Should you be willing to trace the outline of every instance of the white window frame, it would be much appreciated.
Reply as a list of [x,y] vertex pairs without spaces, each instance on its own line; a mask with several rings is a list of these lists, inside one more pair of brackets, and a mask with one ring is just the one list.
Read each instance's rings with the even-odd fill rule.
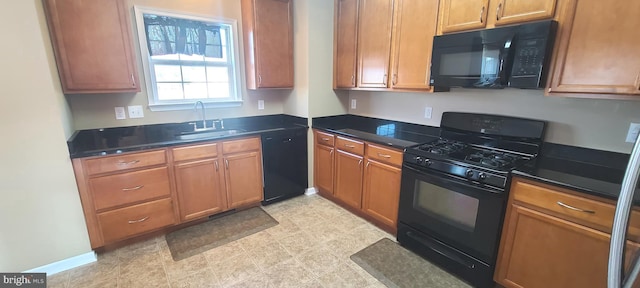
[[[140,45],[140,54],[142,61],[147,91],[149,107],[150,111],[159,111],[182,110],[193,109],[195,101],[202,101],[207,108],[239,107],[243,104],[242,95],[242,80],[241,66],[239,55],[239,36],[237,26],[237,20],[233,19],[219,18],[214,18],[203,15],[181,12],[138,6],[134,6],[138,40]],[[233,71],[229,76],[234,78],[231,84],[230,91],[231,100],[210,98],[211,99],[187,99],[171,101],[162,101],[158,100],[155,82],[155,76],[151,71],[150,63],[151,59],[147,46],[147,42],[143,16],[145,14],[151,14],[176,18],[186,19],[229,26],[228,41],[228,45],[233,46],[228,51],[228,59],[233,62],[224,67],[231,67]],[[164,60],[154,60],[160,62]]]

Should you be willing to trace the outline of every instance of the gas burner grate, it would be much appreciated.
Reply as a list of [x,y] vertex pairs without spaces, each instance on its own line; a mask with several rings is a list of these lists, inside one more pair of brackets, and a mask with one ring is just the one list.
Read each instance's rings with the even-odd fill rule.
[[461,151],[468,146],[462,142],[444,139],[438,139],[436,141],[424,144],[418,147],[421,150],[426,151],[430,153],[443,155],[447,155],[456,152]]

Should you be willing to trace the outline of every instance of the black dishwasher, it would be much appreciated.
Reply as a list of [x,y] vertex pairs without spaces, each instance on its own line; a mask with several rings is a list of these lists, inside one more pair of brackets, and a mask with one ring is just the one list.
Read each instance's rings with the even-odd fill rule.
[[264,200],[261,204],[266,205],[296,196],[304,194],[305,190],[308,186],[307,147],[307,127],[301,127],[299,128],[268,132],[262,134],[262,146],[264,178]]

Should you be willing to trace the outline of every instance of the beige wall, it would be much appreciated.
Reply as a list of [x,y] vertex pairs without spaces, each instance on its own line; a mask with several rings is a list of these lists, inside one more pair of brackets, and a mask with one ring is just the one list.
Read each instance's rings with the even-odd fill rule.
[[72,131],[69,113],[60,86],[53,59],[51,46],[43,16],[42,1],[38,0],[12,1],[0,11],[0,34],[4,39],[0,49],[2,55],[0,75],[4,95],[0,99],[0,120],[3,136],[0,152],[2,167],[0,184],[0,268],[2,272],[22,271],[34,268],[91,251],[79,198],[65,141]]
[[[640,122],[640,101],[603,100],[583,99],[544,96],[542,90],[528,90],[510,89],[498,90],[464,89],[457,88],[450,92],[430,93],[399,93],[351,91],[350,97],[357,100],[357,109],[348,111],[352,114],[391,119],[434,126],[439,126],[442,112],[449,111],[475,112],[507,115],[547,120],[549,124],[545,140],[550,142],[618,152],[629,153],[633,145],[624,142],[630,122]],[[425,106],[433,107],[433,115],[431,119],[424,119]]]
[[[207,16],[238,20],[238,33],[242,31],[240,0],[211,0],[207,1],[197,0],[129,0],[129,9],[133,25],[134,45],[134,54],[137,59],[138,68],[142,89],[141,93],[131,94],[72,95],[66,95],[73,113],[74,125],[76,130],[106,127],[126,126],[159,123],[184,122],[198,119],[199,113],[195,110],[187,110],[154,112],[149,110],[146,85],[144,78],[133,9],[134,5]],[[243,79],[242,86],[244,104],[240,107],[232,108],[216,108],[207,110],[207,118],[223,118],[262,115],[283,113],[284,102],[292,91],[288,89],[260,91],[248,91]],[[115,120],[114,107],[118,106],[125,107],[131,105],[143,105],[145,118],[120,120]],[[242,64],[244,62],[242,51],[242,38],[239,36],[239,52]],[[258,110],[258,100],[265,100],[265,110]],[[244,79],[244,64],[241,73]]]
[[295,1],[294,4],[293,26],[294,32],[294,88],[285,100],[283,109],[284,113],[301,117],[308,117],[309,113],[309,35],[309,1]]

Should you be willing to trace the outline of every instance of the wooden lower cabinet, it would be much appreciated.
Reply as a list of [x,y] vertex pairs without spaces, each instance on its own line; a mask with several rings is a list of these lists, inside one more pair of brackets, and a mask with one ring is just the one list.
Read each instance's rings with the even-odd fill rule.
[[[610,238],[610,234],[594,225],[595,221],[576,223],[577,218],[597,217],[601,211],[583,216],[573,216],[552,211],[550,206],[540,206],[541,201],[521,201],[513,199],[525,199],[517,195],[526,190],[530,190],[531,182],[515,178],[513,182],[503,229],[494,279],[498,283],[505,287],[531,288],[540,287],[550,288],[606,287]],[[627,240],[626,260],[639,249],[640,244]],[[591,200],[586,199],[582,202],[577,199],[567,204],[582,207],[589,204]],[[558,196],[539,189],[538,198],[545,199]],[[544,189],[548,189],[547,185],[543,185]],[[560,193],[559,189],[553,193]],[[570,209],[570,213],[577,212]]]
[[313,132],[316,137],[314,151],[314,173],[315,185],[323,196],[347,208],[352,212],[370,221],[391,233],[395,233],[397,229],[397,219],[401,178],[402,152],[375,144],[326,133],[317,130]]
[[181,223],[205,217],[239,207],[247,207],[259,204],[263,197],[262,163],[260,137],[215,142],[211,142],[140,152],[127,153],[116,155],[73,159],[73,164],[92,249],[98,248]]
[[336,185],[334,193],[335,197],[350,206],[357,209],[361,209],[362,189],[363,163],[363,157],[358,155],[352,154],[338,149],[336,155]]
[[372,160],[367,160],[364,176],[364,185],[362,203],[362,210],[370,216],[391,227],[397,226],[398,205],[390,205],[390,203],[399,203],[399,199],[401,175],[401,168],[385,164]]
[[229,208],[234,208],[253,203],[259,202],[263,200],[263,187],[261,163],[261,155],[259,151],[235,154],[224,157],[225,167],[225,181],[226,185]]
[[209,159],[180,163],[175,165],[174,168],[176,180],[177,193],[179,198],[180,216],[182,221],[187,221],[214,214],[224,211],[227,208],[226,193],[224,193],[223,172],[220,168],[220,159],[216,158]]

